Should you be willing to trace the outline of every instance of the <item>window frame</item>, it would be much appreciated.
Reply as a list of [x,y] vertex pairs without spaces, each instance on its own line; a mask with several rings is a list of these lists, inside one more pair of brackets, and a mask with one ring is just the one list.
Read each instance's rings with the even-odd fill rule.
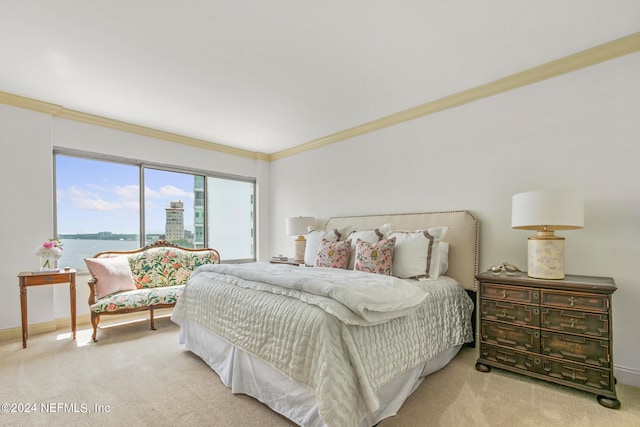
[[139,177],[139,248],[146,245],[144,184],[144,172],[146,168],[164,171],[204,176],[204,227],[203,234],[205,243],[209,242],[208,230],[209,226],[208,216],[207,183],[209,177],[250,183],[253,187],[252,222],[253,253],[251,258],[235,259],[225,259],[223,263],[232,263],[255,262],[257,258],[256,207],[256,178],[193,168],[185,167],[118,156],[53,146],[53,226],[54,236],[58,237],[57,186],[57,155],[83,159],[116,163],[138,167]]

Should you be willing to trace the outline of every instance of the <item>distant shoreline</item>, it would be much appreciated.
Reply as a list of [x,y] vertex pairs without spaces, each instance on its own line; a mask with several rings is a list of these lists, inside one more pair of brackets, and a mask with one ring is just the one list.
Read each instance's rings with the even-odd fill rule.
[[63,234],[57,235],[59,239],[87,240],[114,240],[123,241],[121,240],[130,241],[139,241],[139,238],[137,234],[110,234],[106,235],[103,233],[91,233],[89,234]]

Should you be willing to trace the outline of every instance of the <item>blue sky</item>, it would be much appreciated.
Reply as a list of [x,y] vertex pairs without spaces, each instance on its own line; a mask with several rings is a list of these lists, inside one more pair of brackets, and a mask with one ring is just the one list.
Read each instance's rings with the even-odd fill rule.
[[[136,166],[57,155],[56,167],[57,209],[58,234],[93,233],[104,231],[130,234],[139,232],[139,168]],[[145,225],[147,234],[157,234],[164,233],[165,225],[165,209],[171,201],[180,200],[184,202],[185,212],[185,229],[193,231],[193,175],[149,169],[145,169]]]

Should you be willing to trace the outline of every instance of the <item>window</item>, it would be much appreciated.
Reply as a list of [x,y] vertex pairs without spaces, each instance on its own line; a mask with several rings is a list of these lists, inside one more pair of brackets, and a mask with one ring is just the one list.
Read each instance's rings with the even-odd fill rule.
[[56,201],[57,235],[63,244],[63,257],[59,260],[59,265],[85,269],[84,258],[89,257],[101,251],[122,250],[131,250],[140,246],[139,169],[135,166],[103,161],[64,156],[56,156]]
[[228,254],[232,259],[248,259],[253,258],[254,250],[254,237],[253,233],[254,215],[254,187],[252,183],[216,178],[207,178],[208,212],[208,233],[211,244],[222,253]]
[[107,157],[99,157],[60,150],[55,152],[56,206],[56,232],[65,249],[59,265],[85,270],[84,258],[92,256],[101,251],[132,250],[161,239],[165,239],[180,246],[197,248],[210,247],[218,249],[224,262],[234,261],[255,260],[254,206],[255,184],[253,180],[221,176],[215,173],[183,169]]

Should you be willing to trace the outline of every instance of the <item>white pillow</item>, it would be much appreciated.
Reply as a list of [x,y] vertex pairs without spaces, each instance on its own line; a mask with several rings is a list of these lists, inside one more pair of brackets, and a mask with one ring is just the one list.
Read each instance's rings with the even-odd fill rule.
[[439,275],[444,275],[448,269],[449,242],[440,242],[438,246],[439,250],[439,260],[440,266]]
[[349,255],[349,260],[348,269],[354,269],[356,249],[356,244],[359,239],[365,242],[370,243],[375,243],[385,238],[386,234],[391,231],[391,224],[385,224],[380,227],[372,230],[352,231],[347,238],[351,240],[351,249]]
[[98,299],[116,292],[136,289],[128,258],[125,256],[114,256],[116,257],[94,258],[85,258],[85,262],[92,276],[97,280],[96,285],[96,293]]
[[394,231],[390,233],[388,237],[396,237],[396,243],[394,251],[392,275],[401,278],[420,278],[437,279],[440,274],[440,256],[439,245],[449,227],[443,226],[409,232],[405,231]]
[[351,227],[346,227],[324,231],[320,230],[315,230],[311,227],[308,228],[309,233],[306,238],[306,244],[304,258],[305,266],[314,266],[320,245],[323,239],[329,241],[333,241],[346,240],[349,231]]

